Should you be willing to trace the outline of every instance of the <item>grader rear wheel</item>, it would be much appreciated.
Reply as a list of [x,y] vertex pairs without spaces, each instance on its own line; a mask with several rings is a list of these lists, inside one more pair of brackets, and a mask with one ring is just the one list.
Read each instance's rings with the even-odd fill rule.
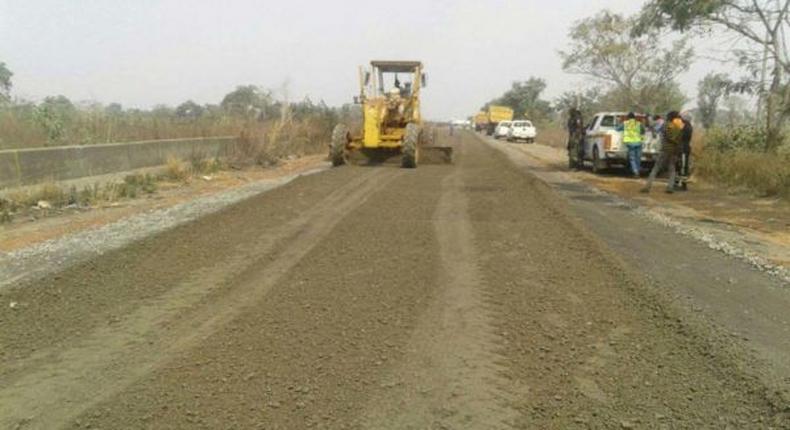
[[407,168],[413,168],[417,167],[417,155],[418,145],[420,138],[420,128],[415,124],[411,123],[406,126],[402,147],[402,167]]
[[333,166],[340,166],[347,163],[347,157],[346,148],[349,142],[349,134],[348,127],[343,124],[338,124],[334,129],[332,134],[330,150],[330,158]]

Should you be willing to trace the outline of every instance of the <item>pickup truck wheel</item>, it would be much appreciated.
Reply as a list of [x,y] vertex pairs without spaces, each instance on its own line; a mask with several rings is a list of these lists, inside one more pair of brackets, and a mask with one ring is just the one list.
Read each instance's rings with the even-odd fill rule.
[[598,174],[602,173],[604,171],[608,168],[608,163],[600,157],[599,151],[597,146],[593,147],[592,162],[592,169],[593,173]]

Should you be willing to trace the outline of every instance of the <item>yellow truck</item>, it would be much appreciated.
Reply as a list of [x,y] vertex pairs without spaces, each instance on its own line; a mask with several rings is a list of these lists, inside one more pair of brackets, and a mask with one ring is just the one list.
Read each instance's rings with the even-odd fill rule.
[[481,111],[475,114],[473,118],[473,122],[475,130],[479,132],[483,130],[487,127],[488,120],[488,116],[487,112]]
[[505,121],[512,121],[514,115],[513,110],[509,107],[504,106],[490,105],[486,111],[487,117],[487,127],[486,131],[489,136],[493,134],[496,127],[500,122]]

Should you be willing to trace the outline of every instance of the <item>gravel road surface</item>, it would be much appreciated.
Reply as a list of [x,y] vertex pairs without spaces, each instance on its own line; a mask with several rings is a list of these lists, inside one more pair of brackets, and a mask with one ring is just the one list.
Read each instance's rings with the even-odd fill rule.
[[236,429],[343,429],[790,428],[790,406],[757,375],[764,364],[714,326],[687,314],[640,266],[622,257],[560,193],[470,133],[443,138],[457,147],[453,166],[422,166],[412,171],[393,167],[343,167],[299,178],[283,186],[31,281],[0,290],[0,429],[173,429],[177,428]]

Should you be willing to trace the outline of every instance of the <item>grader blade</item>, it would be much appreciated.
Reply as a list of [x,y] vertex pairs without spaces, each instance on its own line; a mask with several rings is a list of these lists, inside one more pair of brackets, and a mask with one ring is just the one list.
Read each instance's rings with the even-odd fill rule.
[[[360,148],[349,153],[347,159],[348,163],[352,165],[361,166],[390,165],[396,166],[402,164],[402,155],[399,149],[382,149]],[[452,164],[453,160],[453,148],[442,146],[428,146],[424,147],[420,147],[417,154],[417,165],[441,165]]]
[[348,157],[348,162],[353,165],[363,166],[370,165],[381,165],[385,164],[390,165],[399,165],[401,162],[401,154],[400,149],[360,148],[351,152]]

